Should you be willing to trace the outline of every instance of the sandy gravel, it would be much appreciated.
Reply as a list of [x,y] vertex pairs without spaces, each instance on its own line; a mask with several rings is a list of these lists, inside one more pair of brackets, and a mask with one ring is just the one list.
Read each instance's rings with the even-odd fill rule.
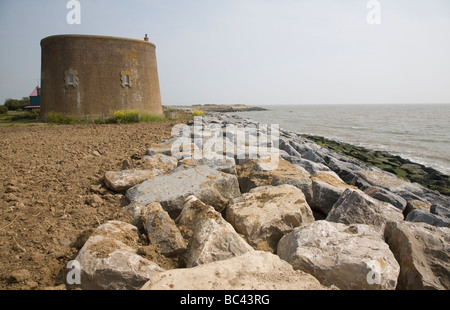
[[[146,123],[124,125],[85,125],[61,126],[5,127],[0,129],[0,289],[31,289],[64,288],[66,267],[67,262],[75,257],[83,242],[95,228],[109,220],[129,220],[129,216],[121,209],[128,203],[122,194],[115,193],[107,189],[103,182],[104,173],[109,170],[120,170],[124,160],[135,161],[144,156],[146,148],[161,140],[170,138],[171,129],[176,122]],[[143,244],[142,252],[158,261],[159,257],[150,247]]]

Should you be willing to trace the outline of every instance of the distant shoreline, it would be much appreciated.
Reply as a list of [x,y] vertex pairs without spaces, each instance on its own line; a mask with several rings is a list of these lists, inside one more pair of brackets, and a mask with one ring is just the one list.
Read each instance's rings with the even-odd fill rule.
[[261,107],[244,105],[223,105],[207,104],[202,105],[178,106],[163,106],[163,110],[180,110],[192,113],[194,110],[205,112],[221,112],[223,113],[236,112],[263,111],[267,111],[269,109]]

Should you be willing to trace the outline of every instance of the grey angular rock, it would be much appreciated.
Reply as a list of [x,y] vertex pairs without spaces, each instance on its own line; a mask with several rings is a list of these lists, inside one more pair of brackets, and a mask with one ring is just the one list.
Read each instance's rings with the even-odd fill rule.
[[422,210],[428,212],[429,212],[432,204],[428,202],[423,200],[419,197],[415,198],[412,198],[408,200],[407,199],[407,204],[404,210],[404,213],[407,215],[411,212],[415,210]]
[[242,234],[250,245],[257,250],[263,250],[275,252],[278,241],[285,234],[289,232],[295,227],[313,222],[314,218],[310,208],[303,193],[297,188],[291,185],[284,184],[277,186],[266,186],[254,188],[251,191],[236,199],[232,203],[226,210],[226,219],[231,223],[238,233]]
[[[297,167],[300,167],[304,169],[310,173],[311,174],[315,174],[321,172],[331,172],[331,171],[326,165],[318,163],[313,162],[309,160],[303,158],[299,158],[299,159],[288,160]],[[289,159],[283,158],[287,160]]]
[[430,212],[437,215],[450,219],[450,209],[439,204],[432,204],[430,208]]
[[319,150],[321,147],[315,143],[311,141],[298,136],[297,134],[291,134],[291,139],[289,140],[288,141],[291,146],[299,153],[303,156],[308,152],[311,151]]
[[346,159],[340,159],[333,157],[329,157],[326,164],[331,170],[338,174],[341,179],[348,184],[356,185],[355,178],[356,180],[356,172],[357,172],[363,169],[359,163],[354,160],[349,159],[345,158]]
[[378,200],[386,202],[391,204],[399,209],[399,210],[404,211],[406,207],[407,203],[407,201],[400,196],[380,187],[374,186],[370,186],[364,190],[365,193],[370,196]]
[[407,201],[417,200],[419,201],[426,202],[428,201],[424,198],[425,188],[416,183],[413,183],[399,179],[398,177],[391,173],[375,169],[371,170],[361,170],[355,173],[355,182],[360,184],[357,186],[363,189],[371,186],[375,186],[383,188],[388,191],[398,195],[405,199]]
[[433,226],[442,227],[450,227],[450,219],[439,216],[440,215],[433,214],[425,210],[421,209],[415,209],[409,213],[406,217],[405,221],[416,222],[423,222],[429,224]]
[[[417,201],[427,204],[433,204],[433,203],[445,205],[450,205],[450,197],[435,192],[424,187],[417,183],[413,183],[400,179],[394,174],[372,167],[367,169],[362,170],[355,172],[353,182],[360,188],[364,190],[371,186],[375,186],[383,188],[388,191],[400,196],[408,202]],[[413,210],[408,205],[405,210],[405,214]]]
[[423,194],[425,199],[432,204],[440,205],[442,207],[447,210],[447,214],[449,212],[450,206],[450,196],[443,195],[431,190],[424,188],[424,194]]
[[279,141],[279,148],[284,151],[291,156],[299,158],[301,158],[301,154],[293,147],[290,144],[287,140],[280,138]]
[[126,198],[130,201],[136,201],[145,204],[149,204],[156,201],[159,202],[172,218],[178,216],[182,209],[186,198],[191,195],[194,195],[201,200],[209,205],[213,206],[217,211],[221,212],[235,198],[240,196],[239,185],[238,181],[235,175],[223,173],[204,165],[192,167],[179,167],[168,174],[155,177],[129,189],[126,193]]
[[136,227],[130,224],[118,221],[110,221],[98,227],[80,250],[75,260],[79,262],[81,270],[81,288],[88,290],[126,290],[137,289],[147,282],[150,277],[164,270],[155,263],[142,257],[137,254],[138,231]]
[[400,271],[397,289],[404,290],[414,290],[431,289],[446,290],[450,289],[450,228],[444,227],[436,227],[423,223],[415,223],[414,222],[391,222],[386,225],[384,237],[400,266]]
[[276,255],[267,252],[257,251],[251,251],[240,256],[191,268],[169,270],[153,277],[140,289],[145,290],[326,290],[328,288],[320,284],[318,280],[309,274],[298,270],[294,270],[291,265],[281,259]]
[[169,215],[158,202],[150,203],[144,210],[143,208],[142,217],[143,225],[151,244],[158,244],[160,247],[161,254],[168,256],[172,256],[180,254],[186,250],[187,246],[179,230]]
[[214,210],[214,208],[205,204],[194,196],[189,196],[179,217],[177,218],[176,223],[184,233],[189,242],[187,250],[184,256],[187,268],[220,260],[224,260],[241,255],[254,249],[241,237],[237,234],[232,225],[223,219],[220,213]]
[[377,200],[367,195],[360,190],[346,189],[327,216],[326,220],[328,221],[347,224],[367,224],[371,225],[378,231],[382,232],[386,223],[389,221],[403,221],[403,215],[401,211],[388,203]]
[[347,225],[325,221],[316,221],[308,225],[298,227],[283,237],[278,244],[277,254],[283,259],[293,265],[294,269],[300,269],[314,276],[324,285],[329,286],[334,285],[339,288],[347,290],[354,289],[360,290],[365,289],[371,290],[378,289],[392,290],[396,288],[397,280],[400,270],[399,266],[392,253],[380,234],[368,225],[358,224]]
[[325,160],[324,160],[323,156],[321,156],[318,150],[308,150],[306,153],[302,154],[302,158],[309,160],[313,162],[321,164],[325,164]]

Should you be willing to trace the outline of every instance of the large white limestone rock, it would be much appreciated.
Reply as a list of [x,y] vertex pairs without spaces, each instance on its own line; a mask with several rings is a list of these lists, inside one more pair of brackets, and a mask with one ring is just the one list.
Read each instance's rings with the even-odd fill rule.
[[277,253],[280,257],[293,265],[294,269],[300,269],[315,276],[323,284],[329,286],[334,285],[339,288],[349,290],[358,289],[395,289],[400,268],[392,253],[380,234],[371,227],[363,224],[355,224],[349,225],[321,220],[305,226],[295,228],[292,232],[285,235],[278,243]]

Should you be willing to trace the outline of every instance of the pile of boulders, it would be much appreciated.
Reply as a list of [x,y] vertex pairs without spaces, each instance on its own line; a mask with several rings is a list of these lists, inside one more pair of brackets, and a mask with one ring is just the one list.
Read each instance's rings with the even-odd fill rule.
[[[268,128],[236,116],[210,115],[184,126],[182,134],[149,149],[138,162],[124,165],[123,170],[106,172],[105,185],[113,191],[124,192],[130,203],[126,208],[134,215],[130,223],[114,221],[101,225],[86,242],[76,258],[81,267],[81,287],[87,289],[373,289],[450,289],[450,197],[444,196],[348,157],[335,153],[293,133],[280,129],[274,139],[264,139],[266,153],[258,151],[258,138]],[[140,234],[145,234],[149,243],[157,245],[162,255],[178,259],[180,268],[165,270],[155,262],[138,254]],[[228,125],[248,130],[244,157],[230,150],[233,146],[233,133],[228,132]],[[277,156],[275,166],[272,156],[275,147]],[[189,147],[180,151],[175,144]]]

